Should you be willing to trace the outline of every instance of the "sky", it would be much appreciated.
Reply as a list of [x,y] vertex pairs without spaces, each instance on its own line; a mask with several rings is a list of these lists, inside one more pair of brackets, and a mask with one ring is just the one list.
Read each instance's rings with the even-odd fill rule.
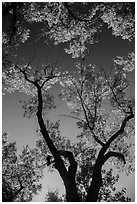
[[[19,149],[24,145],[29,144],[30,148],[34,146],[37,138],[35,132],[38,126],[36,118],[28,119],[23,117],[23,110],[19,101],[27,99],[26,95],[16,92],[11,94],[6,94],[2,99],[2,131],[8,132],[9,136],[9,141],[16,141]],[[23,61],[23,57],[27,62],[32,56],[35,52],[35,58],[32,64],[36,66],[40,64],[53,59],[57,59],[58,65],[64,70],[68,70],[70,71],[74,69],[74,61],[71,56],[66,54],[63,49],[65,45],[54,46],[51,42],[48,46],[43,43],[43,39],[38,39],[37,37],[39,33],[42,26],[41,24],[37,24],[31,27],[31,30],[33,34],[31,38],[24,44],[21,45],[17,52],[19,57],[17,60],[17,62],[20,57]],[[126,56],[129,52],[134,51],[134,41],[130,42],[126,40],[123,40],[119,37],[115,37],[111,35],[111,30],[104,29],[103,34],[100,34],[99,43],[95,44],[91,46],[91,53],[88,57],[87,61],[91,63],[103,66],[105,70],[109,71],[112,64],[112,59],[118,56]],[[47,117],[51,120],[55,121],[59,119],[61,120],[61,133],[73,141],[75,141],[78,131],[75,125],[75,121],[71,119],[59,117],[58,115],[70,113],[66,104],[62,101],[56,100],[57,105],[57,109],[48,114]],[[46,190],[55,187],[55,182],[61,189],[62,192],[64,188],[58,173],[54,173],[54,175],[48,174],[46,169],[45,174],[43,181],[43,189],[41,193],[32,200],[32,202],[40,201],[45,198]],[[134,174],[128,178],[123,174],[120,179],[118,186],[119,188],[127,185],[128,191],[128,195],[134,200],[135,191],[134,180]],[[134,72],[133,72],[128,75],[132,82],[132,94],[135,90]],[[57,96],[60,91],[59,87],[55,86],[52,89],[52,93]]]

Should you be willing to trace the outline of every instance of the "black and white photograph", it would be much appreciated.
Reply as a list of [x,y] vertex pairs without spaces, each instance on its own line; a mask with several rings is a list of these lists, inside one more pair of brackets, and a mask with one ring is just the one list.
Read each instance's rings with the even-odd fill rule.
[[135,202],[135,1],[76,1],[31,1],[1,1],[2,21],[2,126],[1,154],[2,168],[1,174],[2,196],[2,202]]

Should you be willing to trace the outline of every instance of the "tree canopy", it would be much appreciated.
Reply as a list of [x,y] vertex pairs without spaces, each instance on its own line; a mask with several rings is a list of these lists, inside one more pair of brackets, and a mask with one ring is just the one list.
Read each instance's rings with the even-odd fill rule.
[[104,24],[107,24],[108,28],[112,28],[112,34],[116,36],[120,36],[122,39],[126,39],[130,41],[134,38],[135,13],[134,6],[134,2],[113,3],[103,2],[100,3],[84,2],[75,3],[71,2],[45,2],[41,3],[35,2],[14,3],[4,2],[3,5],[3,19],[7,19],[8,24],[4,30],[4,39],[5,43],[16,44],[17,46],[19,42],[24,43],[31,35],[28,23],[43,23],[44,26],[41,32],[41,37],[45,38],[45,42],[49,42],[47,41],[52,39],[55,45],[68,42],[68,48],[65,48],[65,52],[72,55],[73,58],[84,57],[87,52],[89,45],[98,42],[99,33],[103,31]]
[[[8,200],[7,195],[9,191],[12,198],[18,201],[30,201],[32,197],[42,187],[37,183],[42,175],[42,171],[46,163],[50,169],[56,169],[61,177],[65,187],[66,201],[84,201],[88,202],[107,201],[130,201],[125,194],[126,190],[124,188],[119,192],[116,191],[115,184],[118,180],[118,175],[113,176],[113,169],[107,170],[107,165],[114,165],[118,171],[123,171],[130,175],[134,170],[134,94],[128,94],[131,86],[129,76],[129,72],[133,72],[135,65],[135,59],[134,50],[126,56],[117,56],[112,62],[112,69],[109,74],[103,67],[87,62],[86,58],[92,48],[91,45],[95,43],[99,43],[99,34],[107,28],[112,30],[112,35],[119,37],[124,40],[132,41],[134,38],[135,10],[133,2],[116,2],[112,3],[98,2],[78,2],[80,3],[66,2],[3,2],[3,19],[6,23],[3,27],[3,94],[10,93],[17,91],[28,95],[28,101],[24,101],[22,105],[25,117],[36,116],[39,127],[38,131],[40,138],[37,142],[35,149],[31,149],[27,146],[23,148],[21,155],[17,155],[15,143],[8,143],[6,134],[4,134],[3,147],[3,181],[5,190],[3,196]],[[31,24],[42,24],[43,28],[40,31],[40,38],[44,39],[45,46],[51,42],[56,46],[60,44],[64,44],[63,48],[66,53],[71,55],[76,60],[75,69],[69,72],[65,70],[62,71],[55,62],[45,63],[38,66],[32,65],[34,56],[27,63],[17,63],[13,60],[14,50],[29,39],[33,34],[31,31]],[[54,97],[49,90],[58,83],[62,90],[59,97],[66,102],[71,111],[69,117],[75,119],[77,128],[81,130],[81,134],[77,135],[78,142],[74,143],[62,136],[59,129],[60,125],[59,121],[54,123],[44,119],[47,113],[56,107]],[[58,200],[58,193],[49,192],[47,200],[51,198]],[[19,194],[15,199],[15,195],[18,190]]]

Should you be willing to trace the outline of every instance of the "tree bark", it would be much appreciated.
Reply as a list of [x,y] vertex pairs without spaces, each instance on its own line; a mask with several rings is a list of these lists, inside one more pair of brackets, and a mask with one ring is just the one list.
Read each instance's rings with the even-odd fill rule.
[[93,173],[92,178],[92,180],[89,188],[87,197],[86,198],[86,202],[96,202],[98,201],[98,197],[101,185],[102,185],[102,179],[101,170],[102,166],[101,161],[96,161],[96,162]]
[[76,185],[75,178],[71,178],[71,177],[70,175],[66,184],[65,183],[66,193],[66,198],[67,202],[80,202],[80,200],[77,189]]

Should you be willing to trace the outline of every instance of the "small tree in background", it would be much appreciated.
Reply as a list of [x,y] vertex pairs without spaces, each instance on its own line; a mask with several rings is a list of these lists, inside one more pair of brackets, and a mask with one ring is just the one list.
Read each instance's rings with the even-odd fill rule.
[[45,198],[45,202],[64,202],[65,201],[64,196],[60,196],[59,193],[60,192],[56,189],[57,190],[51,190],[47,192],[49,193],[47,193]]
[[31,149],[27,146],[23,147],[21,154],[17,153],[16,143],[14,142],[8,142],[8,135],[7,133],[3,133],[2,144],[3,142],[2,157],[2,198],[3,202],[27,202],[31,201],[33,196],[37,194],[41,189],[42,186],[39,182],[43,175],[43,171],[44,165],[41,161],[39,155],[39,153],[37,149]]

